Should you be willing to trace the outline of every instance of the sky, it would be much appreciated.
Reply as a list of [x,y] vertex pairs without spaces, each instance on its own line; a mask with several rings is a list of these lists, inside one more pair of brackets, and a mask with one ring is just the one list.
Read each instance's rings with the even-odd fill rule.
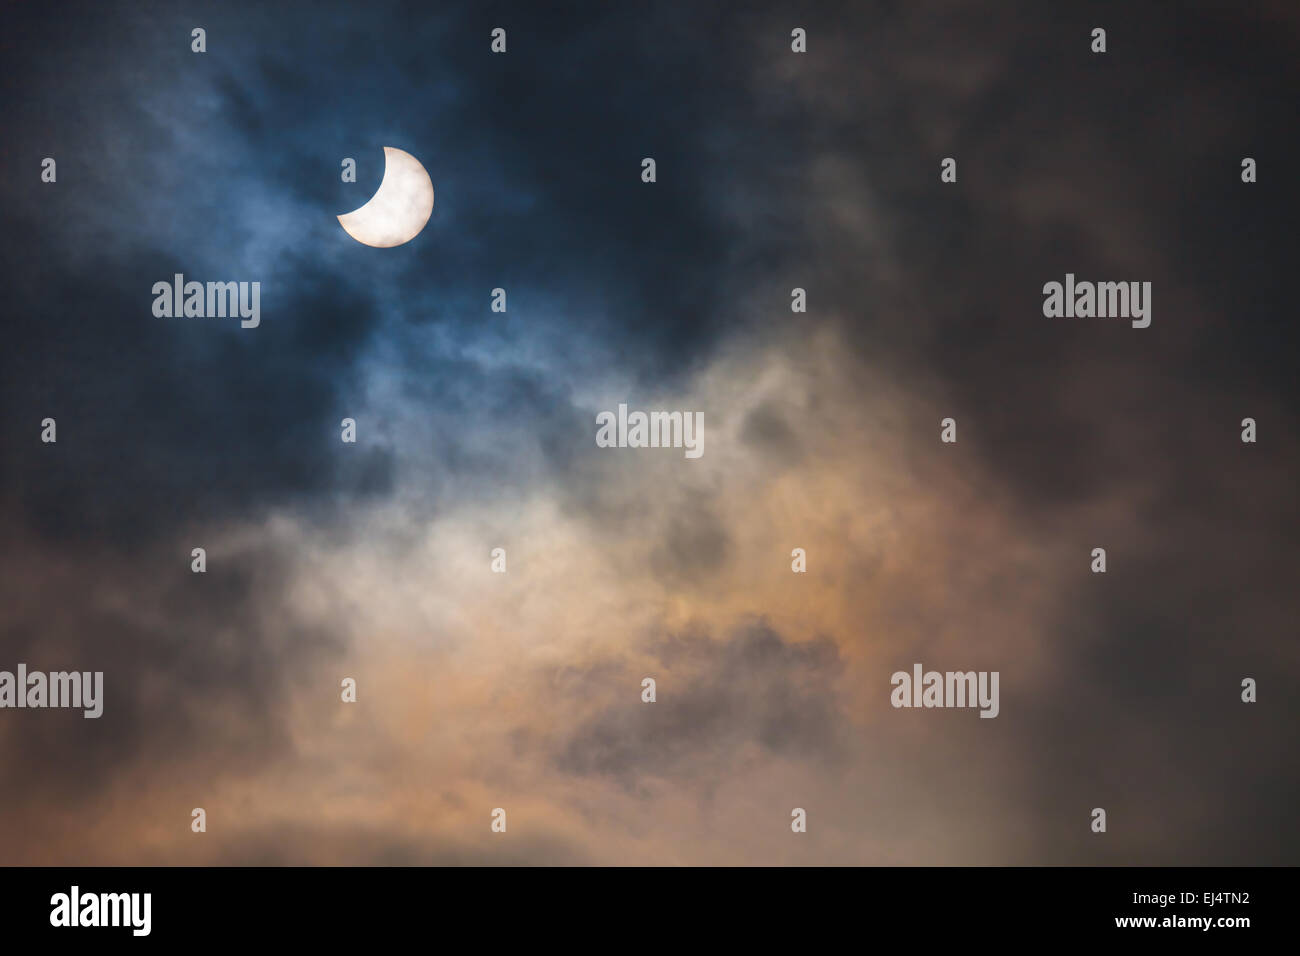
[[[1300,13],[1289,3],[866,3],[444,4],[376,3],[8,3],[0,15],[3,342],[0,365],[0,669],[103,671],[105,712],[0,708],[0,863],[31,865],[1077,865],[1294,864],[1297,859],[1297,554],[1294,276]],[[418,157],[436,189],[432,218],[415,240],[388,250],[359,245],[337,223],[379,188],[387,145]],[[703,412],[705,453],[596,446],[596,414],[618,407]],[[999,672],[1001,712],[891,707],[892,673],[925,669]],[[154,316],[151,287],[173,277],[261,283],[261,322]],[[1151,282],[1151,322],[1044,316],[1043,284],[1078,279]]]

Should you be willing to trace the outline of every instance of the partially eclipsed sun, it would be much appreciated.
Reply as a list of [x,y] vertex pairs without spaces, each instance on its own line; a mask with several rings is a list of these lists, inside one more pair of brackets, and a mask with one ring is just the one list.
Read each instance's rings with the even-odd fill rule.
[[434,202],[434,190],[428,173],[415,157],[400,149],[385,146],[385,171],[379,188],[367,203],[352,212],[337,217],[344,230],[357,241],[371,247],[386,248],[404,244],[420,233],[430,218]]

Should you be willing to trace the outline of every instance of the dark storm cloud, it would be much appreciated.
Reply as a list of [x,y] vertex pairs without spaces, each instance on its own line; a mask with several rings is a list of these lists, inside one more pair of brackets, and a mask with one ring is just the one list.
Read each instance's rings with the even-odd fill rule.
[[742,440],[761,449],[773,463],[797,464],[801,457],[801,450],[797,435],[777,405],[771,402],[767,402],[757,407],[746,416],[740,435]]
[[[40,530],[63,537],[103,537],[127,547],[183,524],[234,515],[249,516],[296,499],[383,493],[390,483],[390,463],[382,451],[361,446],[346,456],[339,454],[338,423],[355,401],[354,369],[378,323],[377,303],[302,245],[248,261],[258,229],[247,217],[254,205],[235,201],[257,191],[255,145],[227,135],[230,129],[190,126],[185,109],[165,110],[167,67],[204,70],[211,60],[146,44],[161,39],[129,16],[106,27],[97,44],[75,32],[55,45],[82,41],[92,62],[135,53],[142,58],[138,74],[119,70],[102,82],[106,108],[93,109],[85,74],[64,75],[46,66],[21,102],[38,101],[57,120],[20,127],[6,182],[18,228],[3,239],[12,314],[1,366],[7,409],[3,439],[7,449],[32,448],[33,430],[46,415],[58,420],[59,444],[5,457],[4,491]],[[256,329],[241,329],[234,319],[158,319],[151,314],[153,284],[176,273],[189,279],[261,281],[264,322]],[[58,184],[34,183],[18,171],[48,153],[60,161]],[[176,85],[193,91],[192,78]]]
[[[1291,359],[1296,349],[1294,325],[1277,306],[1289,301],[1287,272],[1273,267],[1300,252],[1287,210],[1294,209],[1295,186],[1284,174],[1247,186],[1240,181],[1240,159],[1290,156],[1300,145],[1286,92],[1297,80],[1294,39],[1240,8],[1181,4],[1176,12],[1108,3],[1079,10],[1031,5],[991,13],[969,5],[947,4],[944,30],[933,29],[932,13],[911,6],[835,13],[834,55],[859,55],[873,78],[892,73],[904,81],[814,90],[860,121],[852,127],[828,124],[825,148],[860,160],[879,189],[880,218],[903,280],[867,285],[852,264],[870,261],[867,235],[818,262],[832,280],[830,304],[841,307],[864,355],[892,348],[900,365],[924,370],[940,387],[986,463],[1028,499],[1050,509],[1108,490],[1117,467],[1146,459],[1111,452],[1117,424],[1167,447],[1172,430],[1214,428],[1227,436],[1252,405],[1289,418],[1296,410]],[[1153,280],[1155,319],[1146,331],[1099,319],[1045,319],[1041,285],[1068,272],[1094,279]],[[1086,38],[1096,24],[1109,29],[1110,53],[1090,54]],[[951,154],[960,162],[958,184],[939,183],[938,160]],[[786,107],[791,120],[823,101],[811,96]],[[1293,455],[1296,443],[1277,435]]]
[[[177,527],[233,515],[253,516],[274,506],[331,493],[365,495],[385,492],[390,481],[387,453],[360,445],[356,455],[339,454],[338,423],[347,413],[349,349],[361,345],[374,322],[366,303],[331,275],[299,268],[291,296],[269,289],[262,306],[278,318],[255,330],[241,330],[234,320],[194,319],[172,336],[162,334],[147,320],[152,279],[183,267],[158,256],[147,266],[105,266],[88,275],[47,266],[41,273],[54,287],[28,314],[48,310],[48,321],[18,323],[11,334],[5,387],[12,413],[4,419],[4,445],[29,452],[7,456],[4,471],[8,493],[38,530],[62,538],[103,538],[130,549],[146,537],[173,532]],[[46,415],[58,421],[58,443],[44,446],[32,440]],[[256,347],[242,337],[257,333]]]
[[[1293,493],[1293,472],[1272,474],[1260,468],[1247,478],[1250,495],[1185,496],[1115,520],[1064,523],[1066,532],[1108,543],[1108,573],[1080,580],[1051,629],[1070,687],[1034,701],[1035,722],[1025,748],[1036,755],[1028,787],[1039,796],[1041,838],[1085,859],[1120,864],[1135,858],[1170,864],[1286,864],[1296,852],[1290,806],[1300,787],[1291,731],[1300,721],[1296,668],[1287,648],[1296,617],[1290,544],[1297,529],[1274,510]],[[1084,794],[1132,831],[1132,838],[1111,846],[1086,845],[1086,831],[1061,833],[1060,821]],[[1261,702],[1247,706],[1240,701],[1242,678],[1257,681]],[[1222,462],[1214,470],[1229,476],[1242,471],[1240,466]]]
[[[646,650],[656,662],[657,702],[652,706],[624,696],[584,720],[568,735],[554,758],[557,768],[567,773],[609,775],[631,786],[639,776],[665,774],[719,776],[751,746],[799,760],[834,761],[842,755],[844,717],[836,683],[842,669],[837,648],[827,637],[803,643],[789,642],[763,621],[740,627],[724,641],[699,633],[673,634],[656,641]],[[596,681],[566,682],[569,693],[589,694]]]
[[[1294,504],[1295,332],[1287,263],[1297,256],[1295,185],[1284,166],[1299,145],[1290,93],[1298,80],[1295,27],[1239,5],[987,7],[943,4],[845,9],[806,19],[832,68],[798,64],[766,87],[797,87],[800,96],[771,99],[782,122],[811,124],[819,135],[771,142],[780,163],[808,171],[803,191],[770,199],[779,220],[815,203],[818,171],[826,191],[847,198],[858,167],[869,171],[855,200],[874,228],[841,234],[838,246],[790,248],[817,305],[836,310],[862,356],[887,355],[889,365],[958,420],[960,441],[943,460],[929,453],[939,421],[914,419],[913,462],[925,477],[956,468],[988,475],[1011,494],[1031,536],[1050,548],[1063,536],[1077,542],[1074,562],[1051,569],[1065,596],[1043,651],[1060,657],[1060,675],[1033,700],[1007,704],[1000,718],[1021,742],[1024,787],[1043,798],[1024,815],[1037,836],[1025,862],[1067,861],[1256,862],[1294,859],[1297,830],[1285,817],[1300,788],[1288,750],[1298,672],[1286,646],[1299,610],[1288,571],[1296,566],[1300,514]],[[1041,287],[1068,272],[1080,278],[1153,281],[1154,321],[1145,331],[1112,320],[1043,318]],[[1117,807],[1125,838],[1101,845],[1080,821],[1096,805]],[[1266,717],[1240,703],[1240,678],[1266,672],[1277,694]],[[1244,155],[1285,169],[1250,186],[1239,179]],[[1243,446],[1239,421],[1248,415],[1271,424],[1269,441]],[[1109,548],[1109,574],[1088,574],[1088,553],[1096,545]],[[864,64],[862,83],[838,84],[839,65],[852,58]],[[1087,48],[1092,27],[1107,27],[1110,53],[1095,57]],[[939,183],[939,159],[958,158],[958,184]],[[835,232],[833,216],[807,233]],[[996,564],[997,552],[967,558]]]
[[675,584],[694,581],[726,566],[733,545],[726,527],[714,510],[716,503],[703,498],[695,498],[683,503],[682,507],[664,518],[655,539],[663,543],[652,555],[650,559],[651,568],[658,577]]
[[9,821],[22,810],[35,820],[46,807],[71,808],[103,798],[111,786],[144,767],[193,762],[194,786],[218,773],[240,774],[258,769],[286,744],[280,726],[291,688],[306,679],[319,655],[338,650],[334,636],[309,629],[283,616],[268,620],[263,609],[275,606],[286,582],[287,556],[271,550],[239,552],[213,547],[207,574],[190,574],[186,554],[136,551],[127,562],[100,548],[84,551],[80,561],[58,560],[30,541],[22,554],[7,549],[1,556],[7,568],[2,595],[7,612],[0,639],[5,654],[0,669],[12,671],[19,661],[33,670],[103,671],[103,716],[86,720],[79,711],[7,711],[0,727],[0,759],[14,770],[0,789],[0,802]]

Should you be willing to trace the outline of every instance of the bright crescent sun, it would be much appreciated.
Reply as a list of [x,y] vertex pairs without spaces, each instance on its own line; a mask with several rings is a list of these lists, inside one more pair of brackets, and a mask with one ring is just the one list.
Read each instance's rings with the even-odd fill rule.
[[337,217],[344,230],[358,242],[372,247],[387,248],[404,244],[420,233],[430,218],[434,202],[434,191],[430,177],[421,163],[409,153],[393,147],[384,147],[385,171],[379,188],[367,203],[355,210]]

